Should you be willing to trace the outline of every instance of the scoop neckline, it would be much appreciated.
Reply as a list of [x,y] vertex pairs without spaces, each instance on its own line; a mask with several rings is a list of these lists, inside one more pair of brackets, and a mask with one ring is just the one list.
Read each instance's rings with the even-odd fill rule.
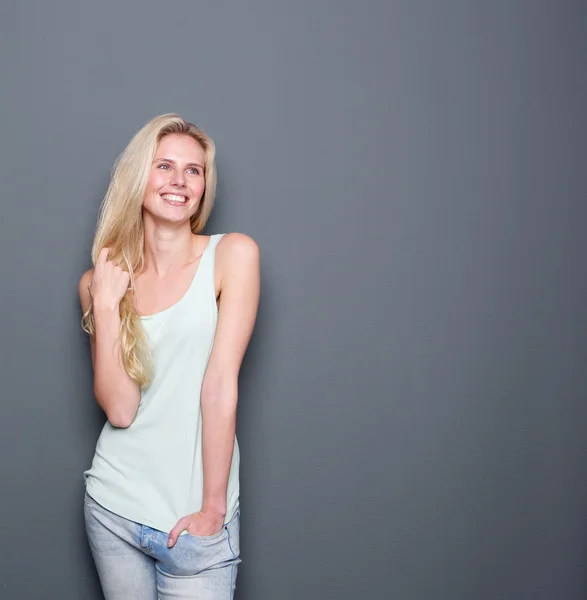
[[214,235],[210,235],[209,239],[200,257],[200,260],[195,272],[186,291],[181,297],[180,299],[170,306],[157,312],[151,314],[145,315],[140,314],[139,317],[141,321],[150,319],[155,318],[168,312],[175,308],[179,304],[181,303],[188,294],[191,289],[198,274],[200,270],[200,268],[208,250],[211,245]]

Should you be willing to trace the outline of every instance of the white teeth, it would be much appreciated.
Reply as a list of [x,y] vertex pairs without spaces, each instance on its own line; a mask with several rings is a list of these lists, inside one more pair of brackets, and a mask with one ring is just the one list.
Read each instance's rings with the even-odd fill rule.
[[187,198],[183,196],[180,196],[172,194],[165,194],[161,196],[163,199],[175,202],[179,202],[183,203],[187,202]]

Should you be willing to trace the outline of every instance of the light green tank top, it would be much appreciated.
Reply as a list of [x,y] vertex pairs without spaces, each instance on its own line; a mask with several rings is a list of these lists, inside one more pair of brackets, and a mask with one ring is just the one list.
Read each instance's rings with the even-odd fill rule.
[[[201,510],[203,492],[202,419],[200,401],[200,391],[214,340],[218,314],[214,282],[214,262],[216,246],[223,234],[215,234],[210,237],[188,291],[176,304],[158,313],[141,318],[153,355],[154,377],[150,386],[142,392],[136,418],[129,428],[114,428],[107,421],[98,440],[91,468],[84,473],[87,491],[100,505],[125,518],[167,532],[184,516]],[[225,523],[231,519],[239,504],[239,448],[236,435],[227,491],[227,511]]]

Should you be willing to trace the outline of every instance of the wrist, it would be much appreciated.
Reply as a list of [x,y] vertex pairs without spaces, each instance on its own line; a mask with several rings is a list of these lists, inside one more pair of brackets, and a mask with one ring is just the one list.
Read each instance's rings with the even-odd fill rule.
[[202,506],[202,512],[222,518],[226,517],[226,506],[223,506],[217,503],[208,503],[204,502]]
[[107,319],[114,316],[118,317],[120,316],[119,309],[119,303],[111,304],[104,302],[98,300],[93,302],[93,312],[95,318],[103,318]]

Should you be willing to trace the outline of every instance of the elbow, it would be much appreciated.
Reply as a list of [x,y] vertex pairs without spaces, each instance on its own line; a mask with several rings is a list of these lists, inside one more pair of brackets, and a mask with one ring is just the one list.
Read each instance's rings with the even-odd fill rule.
[[223,393],[203,393],[201,397],[201,406],[203,412],[214,411],[230,416],[236,413],[237,409],[238,395],[236,391],[225,392]]
[[120,428],[127,428],[131,426],[134,421],[134,415],[132,416],[124,414],[116,413],[113,411],[106,413],[108,421],[113,427]]
[[238,396],[238,384],[237,377],[221,377],[214,380],[210,378],[204,380],[201,391],[201,396],[202,402],[211,404],[236,405]]
[[113,427],[120,428],[128,428],[134,422],[138,409],[138,402],[125,403],[122,397],[111,398],[107,397],[95,389],[94,392],[97,402],[104,412],[108,421]]

